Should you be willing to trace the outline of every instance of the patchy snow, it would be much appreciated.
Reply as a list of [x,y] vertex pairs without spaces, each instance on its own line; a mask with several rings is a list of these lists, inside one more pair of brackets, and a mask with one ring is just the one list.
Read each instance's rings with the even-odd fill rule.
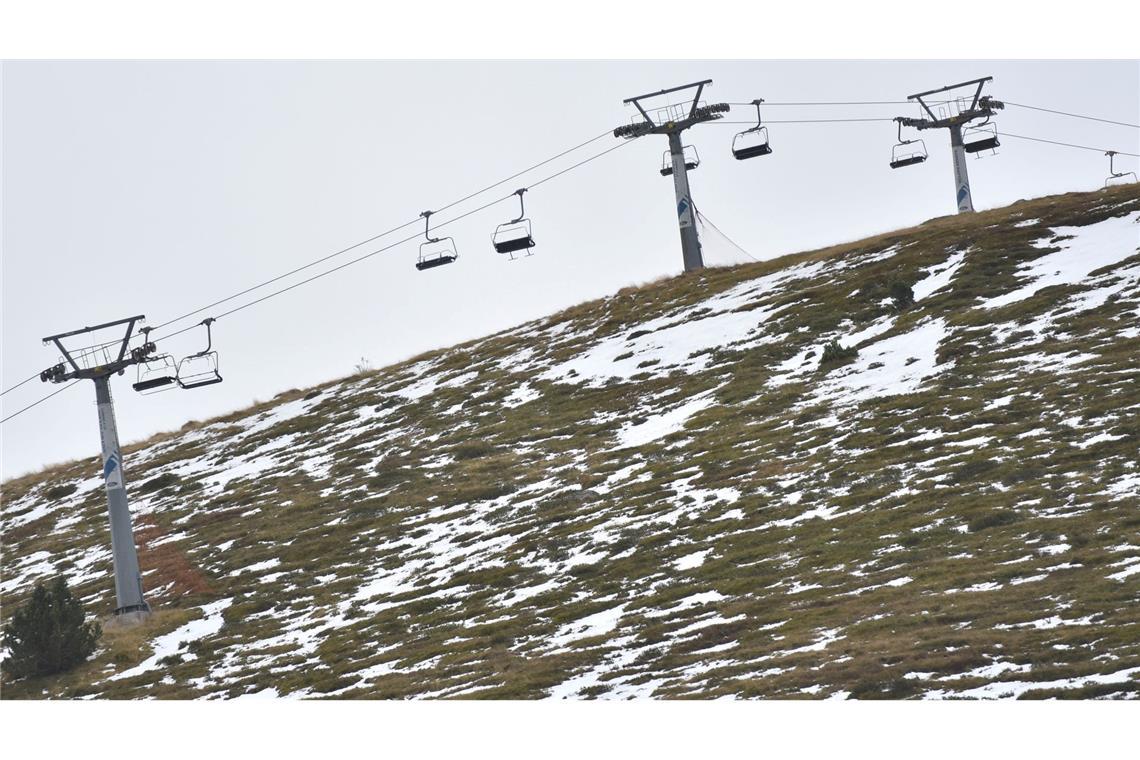
[[627,604],[622,604],[615,607],[583,618],[579,620],[565,625],[549,639],[549,643],[556,647],[561,647],[570,642],[585,638],[603,635],[615,629],[620,621]]
[[855,403],[880,397],[916,392],[925,380],[951,367],[953,363],[937,365],[937,347],[946,334],[946,322],[940,318],[922,323],[909,332],[881,340],[862,350],[853,364],[832,372],[816,391],[815,396],[817,400],[830,399],[837,403]]
[[1136,674],[1140,672],[1140,667],[1103,674],[1095,674],[1081,677],[1038,682],[1026,681],[999,681],[959,692],[940,690],[924,694],[923,699],[961,698],[968,699],[1015,699],[1026,692],[1033,690],[1052,689],[1078,689],[1089,685],[1127,683],[1135,678]]
[[1122,434],[1118,435],[1111,434],[1105,431],[1103,431],[1082,441],[1073,443],[1075,446],[1082,449],[1088,448],[1097,444],[1119,440],[1126,438],[1127,436]]
[[680,600],[666,610],[650,610],[643,613],[645,617],[651,618],[662,617],[681,611],[723,600],[725,596],[715,591],[709,591],[705,592],[700,592],[684,598]]
[[281,563],[279,559],[275,558],[249,565],[229,573],[229,577],[235,577],[247,573],[256,573],[279,566]]
[[711,552],[711,550],[702,550],[684,556],[674,562],[674,567],[678,570],[689,570],[703,565],[707,557]]
[[1095,614],[1075,619],[1064,619],[1058,615],[1054,615],[1049,617],[1017,624],[1000,624],[994,627],[1000,630],[1006,630],[1020,628],[1032,628],[1038,630],[1047,630],[1065,626],[1083,626],[1093,624],[1093,619],[1098,616]]
[[916,302],[923,300],[948,285],[965,261],[966,252],[959,252],[952,255],[943,263],[924,270],[928,275],[912,286],[913,295]]
[[673,433],[681,431],[690,417],[714,404],[713,390],[695,396],[689,401],[674,409],[648,418],[639,424],[628,423],[617,433],[618,443],[614,450],[643,446]]
[[1135,254],[1140,243],[1140,211],[1123,216],[1109,218],[1097,223],[1081,227],[1059,227],[1052,230],[1052,234],[1033,243],[1038,248],[1054,247],[1050,240],[1059,236],[1073,236],[1056,244],[1060,250],[1047,254],[1022,265],[1018,272],[1019,278],[1030,281],[1025,285],[982,302],[979,307],[990,309],[1001,307],[1029,298],[1042,289],[1057,285],[1080,283],[1095,270],[1115,264]]
[[[172,632],[156,638],[152,645],[153,655],[134,667],[110,677],[112,681],[130,678],[158,667],[160,660],[173,655],[181,654],[184,648],[189,644],[215,634],[220,631],[224,623],[223,613],[232,603],[234,599],[226,599],[205,605],[201,608],[205,617],[191,621]],[[186,659],[193,659],[195,655],[183,654]]]
[[517,407],[541,397],[541,391],[531,386],[530,382],[526,382],[521,385],[516,387],[512,391],[501,403],[508,408],[513,408]]
[[582,383],[597,387],[614,378],[627,380],[642,372],[661,375],[674,371],[693,373],[706,369],[712,362],[711,350],[743,349],[773,339],[764,332],[765,323],[773,316],[789,306],[755,308],[760,301],[788,282],[820,275],[829,268],[844,269],[844,262],[813,262],[791,266],[778,272],[743,282],[721,293],[692,305],[644,322],[623,328],[620,333],[600,339],[577,356],[547,369],[538,377],[559,382]]
[[1114,563],[1113,566],[1119,566],[1125,564],[1132,563],[1122,571],[1105,576],[1110,580],[1123,581],[1127,578],[1140,572],[1140,557],[1134,557],[1120,562]]

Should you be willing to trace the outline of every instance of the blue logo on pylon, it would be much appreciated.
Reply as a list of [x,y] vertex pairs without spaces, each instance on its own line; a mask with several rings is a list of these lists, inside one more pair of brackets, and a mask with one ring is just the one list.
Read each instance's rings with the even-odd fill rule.
[[968,185],[963,184],[959,189],[957,197],[958,202],[960,205],[968,194]]
[[682,197],[678,204],[678,216],[683,216],[689,206],[689,202],[687,198]]
[[117,456],[113,453],[106,461],[103,471],[104,478],[107,478],[114,470],[118,465]]

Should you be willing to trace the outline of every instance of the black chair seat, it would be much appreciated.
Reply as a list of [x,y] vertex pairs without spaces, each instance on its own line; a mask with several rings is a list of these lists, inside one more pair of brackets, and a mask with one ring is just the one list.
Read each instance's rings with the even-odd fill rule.
[[179,378],[178,382],[182,389],[192,389],[211,385],[223,382],[222,376],[216,374],[199,380],[184,381]]
[[[673,173],[673,169],[671,165],[663,167],[660,171],[661,176],[671,176]],[[690,171],[696,169],[700,164],[693,162],[685,162],[685,168]]]
[[500,253],[509,253],[530,248],[536,246],[532,237],[528,235],[523,237],[506,240],[494,243],[495,250]]
[[890,161],[890,167],[894,169],[922,163],[927,159],[927,156],[915,155],[896,160]]
[[767,143],[735,150],[733,150],[733,154],[736,159],[741,160],[772,154],[772,150]]
[[433,268],[454,262],[457,258],[457,255],[452,255],[442,255],[429,259],[417,261],[416,268],[421,271]]
[[975,153],[996,148],[1000,145],[998,138],[995,137],[964,144],[964,151],[968,153]]
[[163,376],[134,383],[131,387],[137,391],[143,391],[164,386],[169,385],[175,382],[176,378],[172,376]]

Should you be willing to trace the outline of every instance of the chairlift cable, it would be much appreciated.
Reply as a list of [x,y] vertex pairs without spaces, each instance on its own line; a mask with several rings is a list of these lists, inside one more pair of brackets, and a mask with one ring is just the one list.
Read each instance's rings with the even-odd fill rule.
[[0,424],[4,423],[42,403],[64,391],[80,382],[79,380],[76,380],[60,388],[32,403],[7,416],[0,420]]
[[[158,325],[154,329],[160,329],[178,321],[197,314],[266,286],[328,260],[336,257],[405,228],[420,222],[420,216],[412,220],[303,265],[275,277]],[[611,134],[611,129],[546,159],[465,196],[440,207],[436,212],[446,210],[462,203],[502,184],[545,165]]]
[[[233,314],[347,267],[395,247],[419,238],[418,234],[405,238],[327,270],[323,271],[304,280],[234,308],[217,316],[215,320]],[[533,188],[586,164],[635,141],[636,138],[617,145],[534,183],[529,186]],[[517,193],[511,193],[434,226],[439,228],[460,220],[515,197]],[[0,420],[1,424],[38,405],[79,382],[77,380]],[[162,336],[168,339],[199,327],[199,323]]]
[[[881,118],[846,118],[824,119],[782,120],[771,120],[765,119],[764,124],[791,124],[814,123],[866,122],[875,122],[894,121],[895,118],[883,117]],[[753,124],[753,121],[716,120],[708,123],[713,124]]]
[[[409,221],[276,276],[157,325],[153,329],[158,330],[267,286],[324,262],[420,222],[420,217]],[[607,130],[591,138],[465,196],[440,207],[437,212],[451,208],[503,184],[576,151],[612,134],[612,130]],[[111,341],[94,347],[99,348],[114,344],[119,341]],[[188,330],[181,330],[163,337],[172,337]]]
[[1050,113],[1094,121],[1122,126],[1133,128],[1140,129],[1140,124],[1133,124],[1068,112],[1021,104],[1011,102],[1007,100],[1003,100],[1003,104],[1027,109]]
[[[820,101],[800,102],[771,102],[765,101],[764,106],[822,106],[845,105],[914,105],[915,101],[907,101],[850,101],[824,102]],[[749,106],[753,103],[745,103],[729,102],[728,105],[733,106]],[[940,105],[951,101],[938,101]]]
[[[636,140],[636,137],[632,140],[624,141],[615,146],[608,149],[589,158],[583,160],[552,175],[530,184],[527,189],[532,189],[539,186],[568,172],[618,149]],[[612,134],[612,130],[611,132],[606,134]]]
[[[419,222],[417,218],[258,284],[227,297],[158,325],[153,329],[159,329],[256,290]],[[233,314],[417,238],[418,234],[388,245],[223,313],[218,318]],[[607,130],[599,135],[448,204],[439,208],[446,210],[594,142],[611,133]],[[894,118],[840,118],[834,119],[770,120],[765,123],[841,123],[894,121]],[[601,157],[634,141],[630,140],[574,164],[528,186],[534,188]],[[1008,105],[1140,129],[1138,125],[1003,101]],[[1002,136],[1091,151],[1107,152],[1101,148],[1003,132]],[[846,102],[829,102],[765,103],[765,105],[871,105],[906,103],[910,101],[850,101]],[[75,381],[1,419],[2,424],[50,399],[78,382]],[[460,220],[514,197],[513,193],[483,205],[437,225],[441,227]],[[698,211],[698,218],[713,229],[739,250],[755,261],[759,261],[729,237]],[[0,392],[4,395],[39,377],[37,373]],[[176,336],[200,326],[196,324],[162,336],[167,338]],[[1113,151],[1117,155],[1140,158],[1140,154],[1123,151]],[[720,124],[750,124],[753,122],[720,120]],[[732,103],[729,105],[752,105],[752,103]]]
[[[282,294],[401,245],[419,238],[421,234],[417,233],[345,262],[331,269],[323,271],[303,280],[217,315],[216,319],[220,319]],[[529,187],[533,189],[576,168],[580,167],[635,141],[635,140],[626,141],[581,161],[554,174],[532,183]],[[445,221],[433,224],[433,229],[438,229],[485,210],[493,206],[516,197],[515,192],[484,204]],[[198,326],[194,325],[173,333],[167,334],[165,338],[173,337]]]
[[41,375],[37,373],[29,377],[0,392],[0,396],[5,395],[10,392],[18,388],[36,378]]
[[[1021,135],[1014,134],[1003,131],[999,133],[1003,137],[1011,137],[1056,145],[1105,153],[1106,149],[1044,139]],[[1121,151],[1113,151],[1118,155],[1136,157],[1140,157],[1140,154]]]

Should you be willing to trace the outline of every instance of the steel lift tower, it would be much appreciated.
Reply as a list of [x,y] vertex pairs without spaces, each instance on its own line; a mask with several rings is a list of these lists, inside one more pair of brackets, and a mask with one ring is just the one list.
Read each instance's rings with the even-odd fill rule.
[[[959,213],[974,211],[965,157],[965,153],[974,153],[995,148],[999,145],[995,129],[982,135],[979,140],[963,141],[963,127],[979,131],[979,127],[968,128],[969,122],[983,118],[986,125],[995,110],[1004,109],[1004,103],[981,94],[984,86],[993,77],[985,77],[929,91],[908,96],[908,100],[916,101],[930,118],[917,118],[899,117],[895,120],[902,125],[914,127],[920,130],[939,128],[949,128],[953,157],[956,197]],[[967,107],[964,98],[948,100],[939,107],[945,113],[938,117],[924,98],[971,86],[976,87]]]
[[[626,99],[623,104],[634,104],[643,120],[636,119],[630,124],[614,128],[614,137],[633,139],[649,134],[667,134],[671,163],[661,170],[664,176],[673,175],[676,204],[685,272],[694,271],[704,267],[700,244],[695,223],[695,214],[687,175],[688,169],[695,168],[696,162],[686,160],[685,151],[681,141],[681,132],[697,124],[719,119],[730,109],[728,104],[701,105],[700,97],[703,90],[712,80],[698,82]],[[652,109],[652,117],[640,101],[696,88],[691,102]]]
[[[64,361],[40,373],[41,381],[59,383],[71,380],[89,379],[94,381],[102,449],[102,470],[108,502],[115,577],[116,604],[115,615],[125,620],[142,618],[151,610],[144,597],[130,514],[109,381],[113,374],[122,374],[127,367],[143,362],[156,351],[154,343],[147,341],[128,352],[128,346],[136,324],[146,319],[140,315],[125,319],[43,338],[43,343],[53,343],[61,353]],[[61,342],[65,339],[119,326],[126,326],[122,339],[70,352]]]

